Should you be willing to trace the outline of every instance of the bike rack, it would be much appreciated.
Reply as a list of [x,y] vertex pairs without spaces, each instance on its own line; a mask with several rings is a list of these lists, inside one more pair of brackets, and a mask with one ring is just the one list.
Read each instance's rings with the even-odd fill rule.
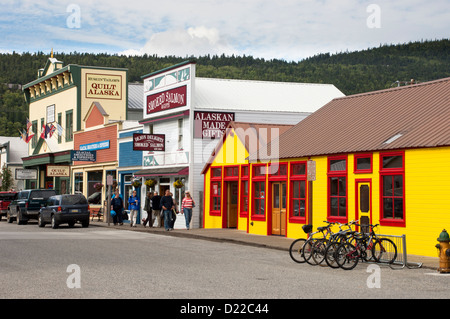
[[[410,269],[414,269],[421,268],[423,264],[424,263],[408,262],[407,260],[406,239],[406,235],[404,234],[400,236],[396,235],[377,235],[378,237],[383,238],[387,238],[393,241],[397,247],[397,255],[396,259],[393,264],[388,264],[390,268],[394,270],[403,269],[406,267]],[[401,267],[394,267],[394,265],[401,265]]]

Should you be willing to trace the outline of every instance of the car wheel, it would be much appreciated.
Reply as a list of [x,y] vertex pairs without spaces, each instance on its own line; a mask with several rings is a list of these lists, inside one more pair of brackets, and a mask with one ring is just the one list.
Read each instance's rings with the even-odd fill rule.
[[89,219],[82,221],[81,224],[82,222],[82,227],[85,228],[89,226]]
[[21,211],[20,210],[17,212],[16,221],[17,221],[17,225],[23,225],[27,224],[28,220],[24,219]]
[[68,225],[70,228],[74,227],[75,223],[74,221],[70,221],[72,222],[68,222]]
[[45,227],[45,222],[43,222],[42,216],[43,215],[39,214],[38,219],[38,226],[41,227]]
[[52,228],[54,229],[58,228],[59,225],[56,220],[55,215],[52,215],[51,224]]

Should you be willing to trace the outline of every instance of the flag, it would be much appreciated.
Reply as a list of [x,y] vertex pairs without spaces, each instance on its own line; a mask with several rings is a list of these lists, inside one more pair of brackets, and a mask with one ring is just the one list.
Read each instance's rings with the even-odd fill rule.
[[26,122],[27,129],[27,133],[32,125],[32,123],[30,122],[28,118],[27,119],[27,124]]
[[25,134],[25,142],[28,143],[29,143],[29,142],[33,137],[35,135],[34,133],[30,134],[27,132]]
[[62,127],[59,123],[56,123],[57,131],[58,136],[62,136],[63,132],[63,128]]
[[[55,133],[56,129],[56,127],[52,124],[50,124],[50,127],[48,129],[48,134],[50,138],[51,138],[54,133]],[[48,128],[48,125],[47,126]]]
[[51,138],[51,134],[54,134],[52,133],[50,134],[51,130],[51,127],[48,126],[48,124],[44,125],[43,124],[42,129],[41,136],[39,136],[43,139],[47,139],[50,136]]

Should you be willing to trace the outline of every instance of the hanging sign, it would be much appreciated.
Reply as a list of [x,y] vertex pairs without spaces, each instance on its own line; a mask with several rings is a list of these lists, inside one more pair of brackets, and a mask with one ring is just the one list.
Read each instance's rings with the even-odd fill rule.
[[88,161],[95,162],[96,160],[96,151],[88,151],[72,150],[71,153],[71,161]]
[[133,150],[136,151],[165,151],[165,134],[142,134],[134,133],[133,136]]

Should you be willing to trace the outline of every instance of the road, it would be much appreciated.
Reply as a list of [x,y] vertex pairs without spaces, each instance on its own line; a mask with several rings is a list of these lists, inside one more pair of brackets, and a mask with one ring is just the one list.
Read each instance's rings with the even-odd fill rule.
[[276,250],[202,240],[181,238],[126,230],[119,230],[97,227],[81,228],[78,224],[73,228],[64,227],[54,230],[49,227],[39,228],[36,223],[31,222],[27,225],[8,224],[3,220],[0,224],[0,298],[67,298],[71,299],[84,298],[130,298],[229,299],[255,299],[344,298],[348,299],[359,298],[448,298],[450,290],[450,276],[439,274],[429,269],[411,269],[393,270],[385,266],[368,272],[368,264],[361,264],[351,271],[294,263],[286,252]]

